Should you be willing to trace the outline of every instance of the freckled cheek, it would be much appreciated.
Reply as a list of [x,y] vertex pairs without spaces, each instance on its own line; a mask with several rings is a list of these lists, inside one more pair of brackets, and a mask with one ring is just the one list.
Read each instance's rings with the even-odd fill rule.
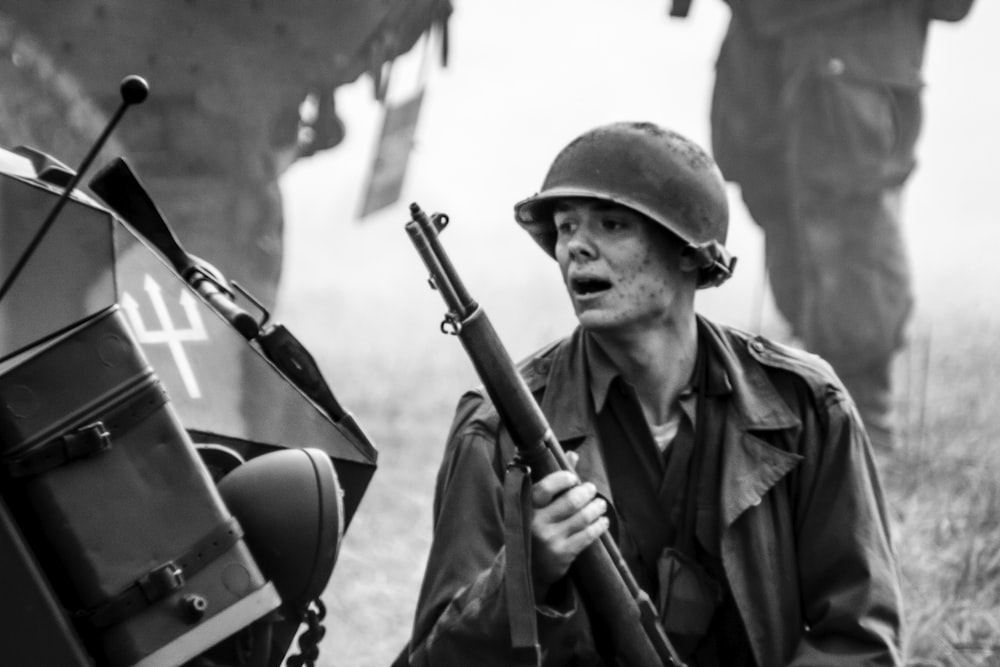
[[662,293],[662,286],[654,281],[649,281],[644,273],[639,272],[624,275],[620,277],[617,283],[623,294],[632,296],[627,298],[633,299],[638,298],[644,300],[652,298]]
[[666,295],[669,291],[666,285],[661,280],[655,279],[655,272],[647,272],[642,274],[638,274],[632,278],[631,282],[637,294],[646,299],[658,299]]
[[668,293],[662,284],[649,284],[644,287],[644,293],[647,297],[659,299]]
[[627,289],[633,287],[638,281],[639,274],[635,272],[625,273],[620,275],[617,281],[618,285]]

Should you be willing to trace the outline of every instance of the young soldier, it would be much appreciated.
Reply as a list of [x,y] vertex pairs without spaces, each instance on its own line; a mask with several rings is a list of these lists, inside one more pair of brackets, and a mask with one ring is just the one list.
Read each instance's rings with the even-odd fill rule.
[[828,365],[818,358],[707,320],[695,311],[696,290],[724,282],[735,263],[724,248],[729,214],[722,180],[714,161],[696,145],[674,132],[646,123],[615,123],[583,133],[555,158],[540,192],[515,205],[516,219],[559,266],[580,326],[568,337],[527,359],[522,374],[576,468],[550,474],[531,487],[531,562],[534,604],[528,607],[504,582],[512,563],[525,555],[505,548],[504,518],[519,506],[504,504],[503,479],[514,449],[493,407],[479,390],[465,394],[459,404],[436,487],[433,539],[410,644],[398,663],[422,666],[513,664],[511,619],[526,618],[534,624],[544,665],[617,665],[604,628],[593,622],[567,572],[576,556],[609,529],[636,579],[653,599],[672,642],[688,665],[900,665],[901,607],[898,576],[880,484],[870,446],[852,401]]

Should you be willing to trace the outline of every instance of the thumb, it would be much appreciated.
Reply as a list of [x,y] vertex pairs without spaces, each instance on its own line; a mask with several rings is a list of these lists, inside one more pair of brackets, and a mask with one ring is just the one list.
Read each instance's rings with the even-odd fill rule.
[[574,451],[567,451],[566,456],[567,460],[570,465],[571,469],[575,470],[577,464],[579,459],[579,455]]

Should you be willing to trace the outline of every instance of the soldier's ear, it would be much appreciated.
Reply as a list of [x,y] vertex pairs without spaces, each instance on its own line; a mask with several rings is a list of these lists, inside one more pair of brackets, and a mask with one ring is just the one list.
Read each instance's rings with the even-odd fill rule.
[[736,264],[736,258],[731,255],[722,244],[715,240],[711,240],[701,244],[689,244],[682,252],[682,269],[689,272],[688,263],[700,271],[699,280],[699,288],[711,286],[718,286],[730,278]]
[[703,265],[703,258],[698,254],[693,246],[689,245],[680,253],[680,267],[682,271],[687,273],[697,271],[701,269]]

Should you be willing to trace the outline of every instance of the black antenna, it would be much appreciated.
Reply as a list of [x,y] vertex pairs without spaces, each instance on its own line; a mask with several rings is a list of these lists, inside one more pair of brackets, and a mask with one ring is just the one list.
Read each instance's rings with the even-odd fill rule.
[[141,103],[147,98],[149,90],[147,82],[141,76],[131,75],[124,78],[120,85],[121,103],[106,127],[81,163],[62,193],[0,289],[0,302],[3,299],[31,257],[68,200],[71,194],[94,159],[129,106]]

